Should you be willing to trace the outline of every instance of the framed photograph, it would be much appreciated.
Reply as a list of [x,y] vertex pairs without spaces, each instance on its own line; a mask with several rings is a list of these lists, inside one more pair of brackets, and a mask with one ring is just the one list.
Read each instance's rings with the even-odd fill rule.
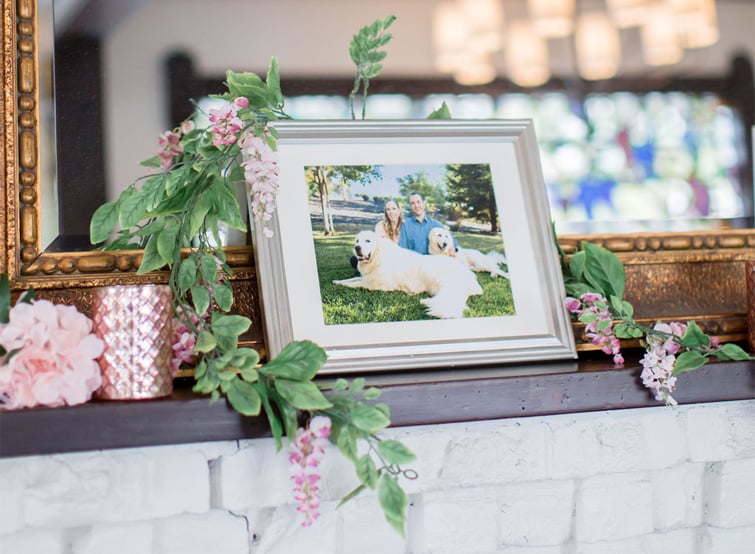
[[325,373],[449,367],[577,358],[572,329],[563,301],[564,289],[532,123],[527,120],[455,121],[451,120],[395,121],[335,121],[279,122],[280,187],[277,212],[271,224],[272,239],[255,228],[254,239],[267,348],[273,357],[291,340],[311,339],[328,352]]

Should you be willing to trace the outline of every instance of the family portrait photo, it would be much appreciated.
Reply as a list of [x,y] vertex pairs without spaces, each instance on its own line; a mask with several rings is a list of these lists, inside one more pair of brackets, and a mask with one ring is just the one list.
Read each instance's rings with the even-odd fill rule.
[[315,166],[304,167],[312,234],[325,325],[491,317],[516,315],[499,213],[489,165],[468,163],[396,164]]

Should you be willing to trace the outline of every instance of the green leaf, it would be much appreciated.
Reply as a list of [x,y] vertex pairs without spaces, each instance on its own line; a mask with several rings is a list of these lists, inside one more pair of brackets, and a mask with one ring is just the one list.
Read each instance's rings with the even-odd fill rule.
[[308,381],[312,379],[325,361],[327,357],[325,351],[312,341],[293,341],[286,345],[278,355],[261,369],[261,372],[267,375],[301,381]]
[[161,168],[162,160],[156,155],[140,162],[140,165],[145,167],[152,168]]
[[210,352],[216,348],[217,342],[214,336],[208,331],[204,330],[199,333],[197,337],[195,345],[194,350],[201,353],[205,353]]
[[122,228],[130,228],[146,218],[148,208],[150,207],[150,198],[141,192],[133,188],[128,189],[130,192],[121,196],[119,200],[119,221]]
[[355,464],[357,476],[362,483],[371,489],[373,489],[377,486],[378,478],[378,472],[374,462],[369,454],[365,454],[357,460]]
[[177,282],[180,289],[184,291],[195,285],[198,281],[197,276],[197,264],[195,256],[192,255],[181,262],[178,269]]
[[144,249],[143,254],[142,261],[136,274],[143,274],[160,269],[166,265],[169,261],[161,257],[158,252],[156,247],[157,239],[153,234],[149,239]]
[[678,356],[671,374],[675,376],[687,371],[695,370],[704,365],[708,360],[708,358],[696,351],[685,351]]
[[97,244],[106,241],[114,229],[118,221],[118,205],[117,200],[105,203],[98,207],[94,213],[90,222],[90,243]]
[[364,391],[363,395],[364,399],[370,401],[377,400],[381,395],[381,389],[374,387],[370,387]]
[[705,335],[698,325],[693,321],[688,323],[685,333],[681,338],[682,345],[688,348],[692,348],[707,347],[710,342],[709,336]]
[[218,306],[222,311],[227,312],[230,310],[233,304],[233,293],[231,287],[224,283],[217,283],[212,285],[213,297]]
[[401,442],[394,440],[382,440],[377,443],[378,451],[384,460],[389,464],[402,465],[412,462],[417,458],[412,451]]
[[570,257],[568,265],[569,275],[570,276],[577,281],[582,282],[586,259],[586,253],[584,250],[580,250]]
[[736,344],[728,343],[713,351],[714,353],[719,359],[726,360],[746,361],[753,358],[744,350]]
[[595,286],[604,296],[609,297],[613,295],[623,299],[626,279],[624,267],[616,255],[607,249],[585,241],[582,244],[586,254],[584,272],[584,276],[587,281]]
[[283,95],[281,91],[278,65],[278,61],[276,57],[272,57],[268,70],[266,78],[266,82],[273,102],[272,103],[279,106],[283,104]]
[[237,337],[248,330],[252,321],[245,317],[238,315],[230,315],[213,313],[212,318],[212,328],[214,333],[217,337],[221,336],[226,337]]
[[405,493],[398,483],[396,478],[384,472],[379,479],[378,490],[378,495],[379,503],[383,509],[387,522],[403,537],[405,533],[404,529],[405,525],[408,503],[408,499]]
[[274,383],[275,388],[282,398],[289,402],[291,405],[300,410],[320,410],[332,407],[332,405],[322,393],[316,385],[310,381],[295,381],[287,379],[277,378]]
[[436,119],[441,119],[446,120],[453,119],[449,108],[445,101],[443,101],[441,107],[433,111],[428,115],[427,119],[431,120]]
[[258,381],[252,385],[260,396],[264,410],[271,428],[272,433],[274,437],[276,445],[276,451],[280,451],[282,447],[283,426],[280,419],[272,407],[266,386],[262,383]]
[[249,108],[268,107],[268,91],[267,87],[260,77],[253,73],[238,73],[228,70],[226,74],[226,80],[230,94],[234,97],[245,97],[250,101]]
[[357,405],[352,411],[351,415],[353,425],[359,429],[368,433],[373,434],[378,432],[386,427],[390,424],[390,419],[380,410],[373,406],[365,405]]
[[173,260],[180,248],[178,241],[179,227],[174,217],[167,217],[169,218],[164,218],[165,224],[161,232],[157,236],[157,242],[156,244],[157,250],[161,257],[166,260]]
[[260,413],[261,405],[261,398],[257,391],[252,384],[246,382],[240,379],[235,379],[228,391],[227,396],[230,403],[235,410],[244,415],[251,416],[256,416]]
[[206,217],[212,205],[210,195],[205,193],[206,194],[200,194],[199,198],[191,211],[188,234],[192,237],[198,233],[203,226]]
[[200,271],[205,282],[209,284],[215,282],[217,277],[218,267],[216,258],[210,254],[203,254],[200,259]]
[[356,439],[352,435],[348,426],[344,426],[340,431],[337,438],[336,445],[341,453],[348,459],[356,463],[358,455]]
[[209,292],[205,286],[197,285],[190,288],[191,297],[194,308],[197,314],[205,314],[209,308],[210,304],[210,297]]
[[353,395],[359,394],[364,388],[366,381],[364,377],[360,377],[353,380],[349,387],[349,392]]
[[336,507],[338,508],[357,496],[366,489],[365,485],[361,484],[341,499]]
[[342,391],[347,389],[348,383],[345,379],[341,378],[338,378],[332,388],[333,388],[334,391]]

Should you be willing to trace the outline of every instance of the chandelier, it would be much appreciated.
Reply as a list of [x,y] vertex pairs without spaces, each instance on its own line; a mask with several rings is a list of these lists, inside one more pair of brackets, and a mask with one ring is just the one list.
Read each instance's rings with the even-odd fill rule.
[[[549,61],[549,40],[572,36],[577,69],[581,77],[588,80],[608,79],[617,74],[621,61],[620,30],[632,27],[639,28],[643,61],[650,66],[672,65],[680,61],[685,49],[707,47],[718,41],[719,36],[715,0],[602,0],[591,3],[580,1],[580,10],[576,9],[575,0],[527,0],[522,13],[522,0],[444,0],[437,5],[433,18],[433,34],[437,70],[453,76],[458,83],[470,85],[483,84],[491,81],[498,75],[492,58],[502,51],[507,77],[522,87],[539,86],[551,77]],[[521,12],[512,17],[506,16],[505,11],[519,7]]]

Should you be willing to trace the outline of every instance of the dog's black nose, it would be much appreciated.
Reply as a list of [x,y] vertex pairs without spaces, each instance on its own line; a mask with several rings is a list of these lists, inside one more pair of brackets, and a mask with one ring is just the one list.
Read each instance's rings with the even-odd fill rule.
[[361,247],[360,245],[356,245],[354,248],[355,253],[359,256],[360,254],[361,256]]

